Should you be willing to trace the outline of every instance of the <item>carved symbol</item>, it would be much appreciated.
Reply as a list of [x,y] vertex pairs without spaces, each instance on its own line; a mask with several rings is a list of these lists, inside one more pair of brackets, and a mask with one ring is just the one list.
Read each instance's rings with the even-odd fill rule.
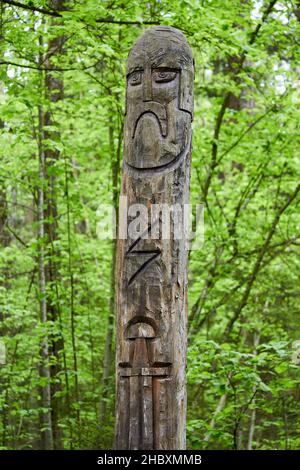
[[159,328],[154,319],[143,315],[136,315],[127,323],[124,334],[125,340],[131,342],[129,356],[125,362],[120,362],[119,366],[128,370],[120,374],[124,376],[141,375],[165,376],[169,374],[169,369],[172,363],[168,361],[158,361],[156,360],[154,351],[151,346],[151,341],[159,338]]
[[142,320],[135,323],[131,323],[128,327],[127,331],[126,338],[134,342],[134,346],[132,362],[132,367],[150,367],[151,363],[151,360],[147,345],[147,340],[155,338],[156,334],[153,326],[149,323],[147,318],[143,318]]
[[135,316],[128,323],[125,329],[125,339],[131,342],[131,353],[129,362],[123,363],[119,363],[120,368],[120,378],[122,385],[121,393],[124,403],[129,404],[124,413],[127,418],[126,424],[128,425],[129,435],[127,431],[128,447],[135,449],[147,449],[158,448],[160,437],[159,428],[155,429],[155,423],[163,423],[166,419],[169,404],[165,402],[166,398],[166,387],[171,380],[170,367],[171,363],[160,363],[154,362],[151,351],[150,342],[157,337],[157,325],[153,319],[145,316]]
[[151,224],[147,229],[140,237],[135,240],[129,248],[126,253],[126,257],[149,256],[147,260],[143,263],[141,265],[134,273],[130,278],[128,282],[128,286],[132,285],[138,276],[144,273],[147,269],[154,261],[157,258],[161,255],[161,250],[158,248],[151,250],[136,250],[135,248],[139,243],[145,236],[147,234],[160,222],[158,220]]

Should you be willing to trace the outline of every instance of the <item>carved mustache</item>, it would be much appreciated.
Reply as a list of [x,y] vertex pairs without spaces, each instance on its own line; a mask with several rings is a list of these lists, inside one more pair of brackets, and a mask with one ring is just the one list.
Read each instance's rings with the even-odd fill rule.
[[146,114],[151,114],[155,116],[159,125],[162,136],[165,137],[167,134],[167,112],[165,106],[160,103],[153,101],[145,102],[136,105],[132,111],[132,115],[134,124],[134,128],[132,134],[132,138],[134,138],[139,120]]

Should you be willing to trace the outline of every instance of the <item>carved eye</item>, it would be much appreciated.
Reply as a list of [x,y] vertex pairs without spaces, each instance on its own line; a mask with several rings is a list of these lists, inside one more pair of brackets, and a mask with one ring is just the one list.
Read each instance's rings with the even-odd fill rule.
[[142,71],[135,71],[131,73],[128,79],[128,83],[132,86],[140,85],[142,80]]
[[177,72],[176,71],[164,70],[159,70],[159,69],[154,71],[154,78],[155,82],[160,83],[170,82],[170,81],[174,80],[177,74]]

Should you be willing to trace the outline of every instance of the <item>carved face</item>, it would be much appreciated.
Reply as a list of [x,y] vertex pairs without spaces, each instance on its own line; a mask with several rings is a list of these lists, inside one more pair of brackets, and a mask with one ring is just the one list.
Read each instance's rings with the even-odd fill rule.
[[126,161],[132,168],[141,169],[159,168],[169,165],[181,155],[190,143],[190,133],[192,114],[193,61],[190,49],[182,33],[170,27],[159,27],[150,29],[136,42],[129,56],[127,72],[126,112],[125,129]]

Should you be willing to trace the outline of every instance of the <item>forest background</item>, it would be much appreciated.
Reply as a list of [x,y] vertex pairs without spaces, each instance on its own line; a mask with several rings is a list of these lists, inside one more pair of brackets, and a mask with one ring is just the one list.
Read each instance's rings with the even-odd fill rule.
[[115,409],[114,379],[115,321],[115,242],[97,237],[97,224],[101,221],[100,204],[112,204],[117,210],[121,172],[126,57],[133,43],[146,27],[159,24],[170,25],[183,30],[193,50],[196,65],[191,192],[191,203],[205,206],[205,242],[200,250],[189,252],[189,318],[187,443],[189,449],[300,449],[300,425],[299,210],[299,105],[300,1],[236,0],[73,0],[1,1],[0,15],[0,354],[0,449],[113,449]]

